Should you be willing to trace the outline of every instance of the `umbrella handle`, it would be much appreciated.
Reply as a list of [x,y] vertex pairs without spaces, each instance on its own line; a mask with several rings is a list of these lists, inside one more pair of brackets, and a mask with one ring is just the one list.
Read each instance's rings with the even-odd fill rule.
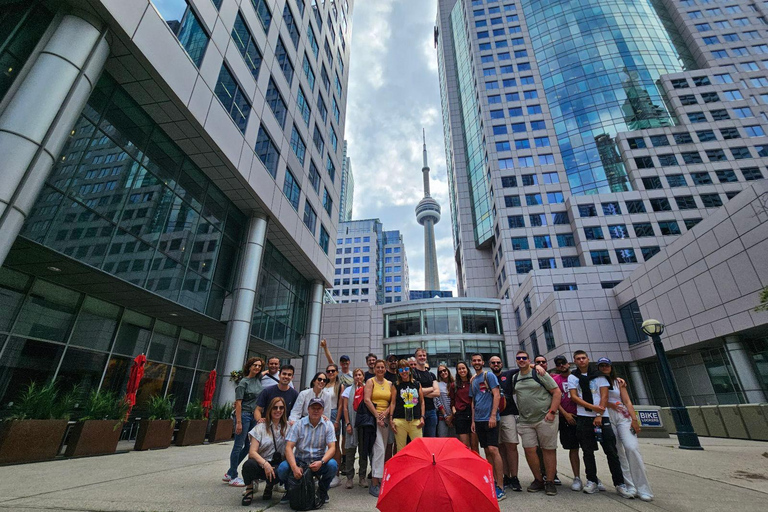
[[432,458],[433,460],[432,464],[435,465],[436,465],[435,454],[432,454]]

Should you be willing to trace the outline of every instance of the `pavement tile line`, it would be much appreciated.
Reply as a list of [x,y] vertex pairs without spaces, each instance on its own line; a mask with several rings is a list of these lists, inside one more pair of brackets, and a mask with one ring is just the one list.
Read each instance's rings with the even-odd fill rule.
[[728,486],[730,486],[749,491],[752,491],[761,494],[768,495],[768,492],[738,484],[737,483],[714,478],[666,467],[655,464],[644,462],[645,467],[653,467],[659,469],[681,474],[693,477]]

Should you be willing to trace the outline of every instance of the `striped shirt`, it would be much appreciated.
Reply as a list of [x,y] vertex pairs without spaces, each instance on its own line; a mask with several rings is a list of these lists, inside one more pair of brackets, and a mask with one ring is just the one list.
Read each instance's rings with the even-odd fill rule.
[[286,441],[296,443],[295,450],[295,457],[298,462],[299,460],[310,463],[321,459],[327,450],[327,445],[336,441],[336,438],[333,424],[326,420],[321,418],[317,425],[313,427],[309,420],[308,415],[295,423],[286,436]]

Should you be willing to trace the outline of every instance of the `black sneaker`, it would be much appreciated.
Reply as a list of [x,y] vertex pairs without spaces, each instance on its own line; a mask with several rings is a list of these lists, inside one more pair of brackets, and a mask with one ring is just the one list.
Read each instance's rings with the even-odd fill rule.
[[546,485],[544,481],[535,480],[528,486],[527,491],[530,492],[538,492],[545,489],[545,485]]
[[503,481],[503,487],[506,489],[510,484],[511,483],[512,477],[505,475],[504,474]]
[[283,495],[279,502],[279,504],[289,504],[290,500],[290,495],[289,491],[286,491]]
[[320,490],[318,490],[317,495],[318,500],[322,503],[329,503],[329,496],[327,492]]
[[512,491],[517,492],[522,492],[522,488],[520,483],[518,477],[514,476],[516,477],[511,477],[509,487]]
[[264,491],[263,490],[262,500],[263,500],[267,501],[272,499],[273,487],[272,485],[266,485]]
[[545,491],[547,496],[554,496],[557,494],[557,490],[555,485],[554,482],[546,482],[545,485]]
[[554,485],[558,486],[562,485],[562,483],[557,474],[556,473],[553,481]]

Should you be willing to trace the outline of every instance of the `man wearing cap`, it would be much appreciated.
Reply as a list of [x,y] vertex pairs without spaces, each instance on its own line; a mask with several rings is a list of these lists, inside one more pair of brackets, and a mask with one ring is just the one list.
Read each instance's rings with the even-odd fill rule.
[[[350,357],[347,355],[342,355],[339,359],[340,371],[338,377],[339,381],[345,388],[351,386],[354,382],[352,373],[350,370]],[[322,339],[319,344],[324,350],[328,365],[335,365],[335,363],[331,353],[326,339]]]
[[559,411],[560,415],[559,422],[559,434],[560,442],[563,448],[569,451],[569,457],[574,477],[571,487],[572,491],[581,491],[583,486],[580,476],[579,445],[576,429],[576,417],[577,411],[576,404],[571,400],[568,385],[568,379],[570,372],[570,364],[565,356],[559,355],[554,358],[555,369],[551,376],[561,389],[562,395]]
[[287,502],[290,491],[298,485],[304,471],[312,471],[319,480],[317,495],[318,499],[325,503],[329,502],[328,491],[332,479],[337,473],[338,465],[334,458],[336,437],[333,424],[322,417],[325,404],[323,398],[312,398],[309,403],[308,410],[308,415],[295,423],[286,436],[285,460],[280,464],[277,471],[279,479],[285,483],[288,491],[280,503]]

